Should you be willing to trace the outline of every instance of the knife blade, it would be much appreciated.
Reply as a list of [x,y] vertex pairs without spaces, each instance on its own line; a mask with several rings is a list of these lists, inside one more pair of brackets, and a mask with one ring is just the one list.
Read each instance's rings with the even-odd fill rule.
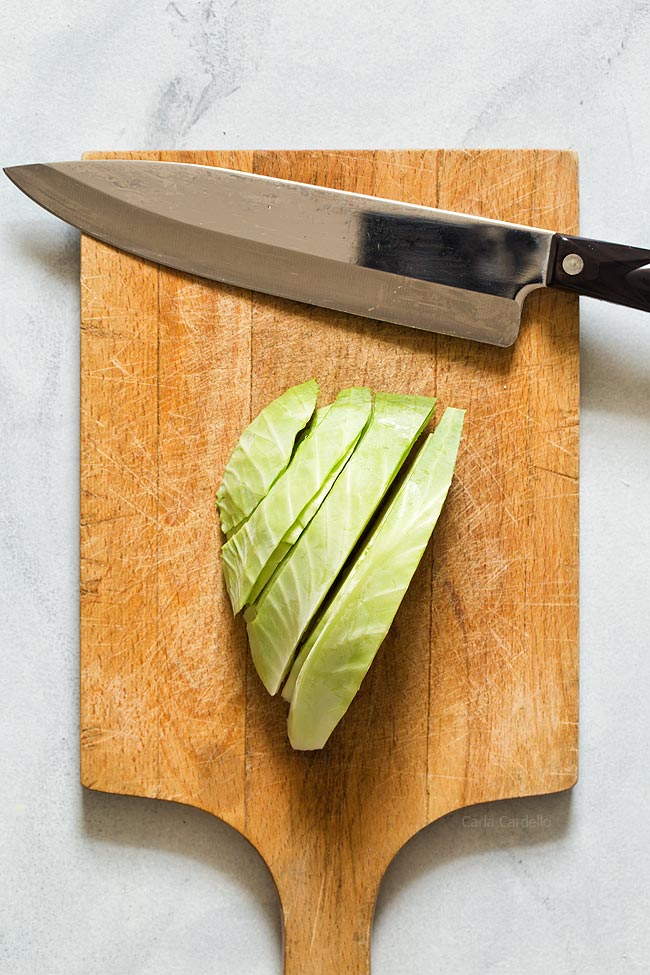
[[92,160],[8,167],[3,171],[29,198],[90,236],[145,259],[212,280],[383,321],[463,337],[505,347],[517,338],[524,299],[535,288],[556,287],[650,311],[650,251],[474,216],[227,169],[189,164],[132,160]]

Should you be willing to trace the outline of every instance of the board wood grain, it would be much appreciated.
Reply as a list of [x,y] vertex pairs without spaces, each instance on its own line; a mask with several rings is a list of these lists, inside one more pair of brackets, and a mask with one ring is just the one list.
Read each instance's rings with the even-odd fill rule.
[[[372,913],[382,874],[397,851],[416,831],[456,808],[488,800],[558,791],[571,787],[577,778],[578,576],[578,310],[574,296],[537,291],[526,302],[521,334],[514,348],[504,350],[370,321],[211,283],[141,261],[84,237],[81,273],[81,778],[87,788],[179,801],[203,808],[234,826],[257,847],[274,877],[283,907],[287,975],[368,972]],[[322,753],[293,753],[286,740],[284,701],[267,697],[248,660],[244,625],[233,619],[221,580],[214,496],[224,465],[243,427],[273,396],[315,375],[325,402],[346,384],[438,396],[438,416],[446,404],[467,409],[465,438],[448,504],[388,637],[349,712]],[[224,166],[577,233],[577,161],[564,151],[426,151],[183,152],[89,154],[88,158],[150,158]]]

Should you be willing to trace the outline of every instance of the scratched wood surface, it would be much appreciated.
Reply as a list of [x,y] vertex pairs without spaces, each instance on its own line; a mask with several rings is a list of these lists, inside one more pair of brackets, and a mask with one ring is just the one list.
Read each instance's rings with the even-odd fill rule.
[[[415,832],[453,809],[486,800],[558,791],[574,785],[577,776],[578,392],[578,308],[572,296],[538,292],[527,300],[520,339],[512,349],[503,350],[373,322],[219,285],[157,267],[85,238],[82,245],[81,770],[83,784],[92,789],[180,801],[206,809],[241,831],[261,852],[277,884],[285,923],[285,971],[290,975],[369,972],[370,924],[379,883],[391,858]],[[322,385],[322,402],[347,384],[437,396],[440,404],[467,408],[466,435],[446,509],[393,627],[352,707],[322,753],[292,753],[285,737],[285,703],[264,693],[248,660],[244,626],[232,618],[220,575],[214,497],[223,467],[243,426],[274,396],[315,374]],[[577,231],[577,163],[572,153],[550,151],[182,152],[112,154],[218,165],[573,232]]]

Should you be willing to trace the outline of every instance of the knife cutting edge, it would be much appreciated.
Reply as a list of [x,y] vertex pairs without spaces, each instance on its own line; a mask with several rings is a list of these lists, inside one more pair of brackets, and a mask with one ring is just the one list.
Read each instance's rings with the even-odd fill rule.
[[516,341],[525,296],[540,287],[555,287],[650,312],[650,250],[589,239],[474,216],[220,168],[190,164],[125,160],[94,160],[8,167],[3,171],[25,193],[44,208],[94,238],[151,261],[212,280],[362,316],[506,347]]

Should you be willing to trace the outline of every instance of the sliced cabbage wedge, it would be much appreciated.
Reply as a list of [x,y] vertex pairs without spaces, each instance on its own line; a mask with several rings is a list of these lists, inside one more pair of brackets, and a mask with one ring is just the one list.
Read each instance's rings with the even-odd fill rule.
[[[346,453],[330,472],[317,495],[313,498],[299,516],[282,540],[267,563],[250,593],[247,602],[254,605],[260,594],[264,595],[263,591],[282,562],[315,516],[339,475],[346,465],[358,442],[358,437],[349,447]],[[250,604],[244,615],[253,611]]]
[[313,379],[302,384],[292,387],[265,407],[243,432],[226,466],[217,497],[222,530],[226,536],[232,534],[251,514],[289,464],[297,437],[309,422],[314,412],[319,389],[317,381]]
[[434,398],[376,393],[372,418],[352,456],[323,503],[258,600],[245,611],[249,641],[255,667],[268,692],[275,695],[286,675],[298,645],[310,621],[319,607],[434,410]]
[[435,526],[451,483],[461,436],[464,411],[449,408],[445,412],[433,435],[429,436],[390,504],[382,515],[357,559],[352,564],[312,631],[295,663],[288,726],[289,739],[294,749],[307,750],[322,748],[347,710],[390,627]]
[[276,481],[248,519],[228,541],[222,550],[224,578],[234,612],[239,612],[256,591],[256,584],[270,561],[277,566],[276,551],[288,534],[299,532],[310,513],[311,502],[318,497],[333,471],[339,468],[354,448],[370,418],[372,405],[370,389],[353,387],[342,391],[299,444],[288,468]]

